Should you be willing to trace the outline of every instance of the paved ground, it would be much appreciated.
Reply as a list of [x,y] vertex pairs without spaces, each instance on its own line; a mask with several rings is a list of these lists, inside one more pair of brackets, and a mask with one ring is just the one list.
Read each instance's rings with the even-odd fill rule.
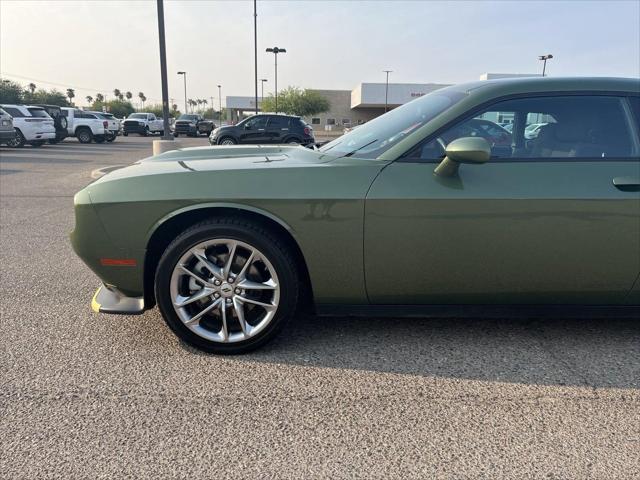
[[[298,319],[280,339],[257,353],[231,358],[204,355],[184,346],[168,331],[156,309],[138,317],[94,315],[88,306],[98,280],[73,254],[66,235],[72,229],[72,194],[89,182],[92,169],[133,161],[151,153],[151,138],[121,137],[112,145],[82,145],[73,140],[39,149],[0,150],[0,288],[0,477],[15,479],[56,478],[422,478],[476,478],[631,479],[640,477],[640,323],[629,320],[504,320]],[[187,140],[189,144],[207,144],[204,138]]]

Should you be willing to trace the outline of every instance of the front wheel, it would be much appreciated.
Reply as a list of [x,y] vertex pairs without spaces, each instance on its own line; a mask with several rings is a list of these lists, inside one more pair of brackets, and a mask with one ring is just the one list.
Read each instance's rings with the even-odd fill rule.
[[179,137],[179,133],[175,132],[174,135],[175,138],[178,138]]
[[122,135],[126,137],[128,136],[128,132],[123,132]]
[[147,125],[144,130],[140,135],[146,137],[149,135],[149,128]]
[[232,138],[230,137],[224,137],[219,141],[219,145],[234,145],[238,143]]
[[93,139],[93,135],[91,131],[87,128],[83,128],[78,131],[77,131],[76,135],[80,143],[86,144],[90,143]]
[[299,281],[293,256],[277,236],[257,225],[247,221],[233,218],[220,218],[199,223],[179,235],[168,247],[160,260],[155,278],[155,292],[159,308],[169,327],[185,342],[204,351],[222,354],[236,354],[255,349],[275,337],[295,311],[298,298]]

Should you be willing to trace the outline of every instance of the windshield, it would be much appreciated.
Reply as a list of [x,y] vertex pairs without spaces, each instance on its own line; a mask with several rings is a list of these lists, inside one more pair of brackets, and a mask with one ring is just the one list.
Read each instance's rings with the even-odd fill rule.
[[197,115],[193,115],[183,114],[177,119],[180,120],[185,120],[194,121],[198,119]]
[[146,119],[147,117],[147,115],[145,114],[139,114],[135,113],[128,116],[130,117],[127,118],[134,119]]
[[350,156],[355,154],[361,158],[375,158],[390,148],[463,98],[467,95],[455,87],[448,87],[431,93],[409,102],[361,126],[321,147],[320,151],[339,156]]

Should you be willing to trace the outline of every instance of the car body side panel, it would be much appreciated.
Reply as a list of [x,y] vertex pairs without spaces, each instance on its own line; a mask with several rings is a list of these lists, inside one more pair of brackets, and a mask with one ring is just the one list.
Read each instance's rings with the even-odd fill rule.
[[623,303],[640,270],[640,192],[621,192],[611,183],[615,176],[639,176],[640,162],[491,162],[484,165],[461,165],[459,178],[443,179],[433,175],[434,163],[394,163],[385,168],[371,187],[366,205],[365,230],[365,268],[369,298],[373,304],[533,304],[541,303],[588,304]]
[[[194,172],[180,167],[176,172],[168,161],[166,165],[156,164],[159,174],[127,177],[111,182],[107,179],[87,187],[93,207],[110,238],[114,251],[137,258],[144,252],[148,240],[161,221],[180,210],[206,207],[214,197],[216,205],[242,205],[254,211],[263,211],[287,226],[300,248],[307,264],[316,301],[320,303],[366,303],[362,262],[364,199],[369,186],[385,163],[375,160],[353,160],[346,159],[334,162],[290,167],[276,162],[263,168],[259,176],[254,171],[226,169]],[[142,283],[138,274],[133,281],[125,278],[116,286],[131,295],[142,295]],[[86,244],[81,255],[85,262],[95,264],[97,257]],[[190,168],[198,168],[197,162],[190,162]],[[99,265],[92,269],[98,273]],[[124,270],[121,266],[111,268]]]

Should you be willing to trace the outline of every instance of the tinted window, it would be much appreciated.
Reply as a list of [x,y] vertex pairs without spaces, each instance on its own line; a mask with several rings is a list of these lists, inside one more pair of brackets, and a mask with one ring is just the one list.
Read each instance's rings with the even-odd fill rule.
[[[534,159],[589,158],[624,158],[638,155],[638,149],[622,98],[605,96],[555,96],[524,98],[504,101],[493,105],[472,118],[461,121],[440,134],[437,138],[414,150],[411,156],[436,160],[444,157],[444,146],[458,138],[467,137],[482,137],[491,145],[493,158],[530,158]],[[513,123],[509,131],[496,123],[505,118],[513,118]]]
[[263,129],[266,127],[267,121],[267,117],[265,116],[256,116],[258,117],[251,118],[242,124],[243,127],[249,129]]
[[288,128],[289,124],[289,117],[275,116],[271,116],[270,118],[269,116],[268,128],[271,129],[279,129]]
[[61,115],[64,117],[68,117],[68,111],[66,110],[61,110]]
[[197,115],[186,114],[182,114],[178,119],[179,120],[196,121],[198,117]]
[[640,128],[640,96],[631,96],[633,97],[628,97],[630,103],[636,119],[636,126]]
[[16,108],[10,107],[3,107],[6,112],[10,114],[13,118],[25,117],[25,116],[21,111]]
[[27,109],[31,114],[33,117],[44,118],[49,118],[49,116],[45,110],[41,108],[27,108]]
[[148,117],[144,114],[131,114],[126,118],[133,119],[145,119]]

